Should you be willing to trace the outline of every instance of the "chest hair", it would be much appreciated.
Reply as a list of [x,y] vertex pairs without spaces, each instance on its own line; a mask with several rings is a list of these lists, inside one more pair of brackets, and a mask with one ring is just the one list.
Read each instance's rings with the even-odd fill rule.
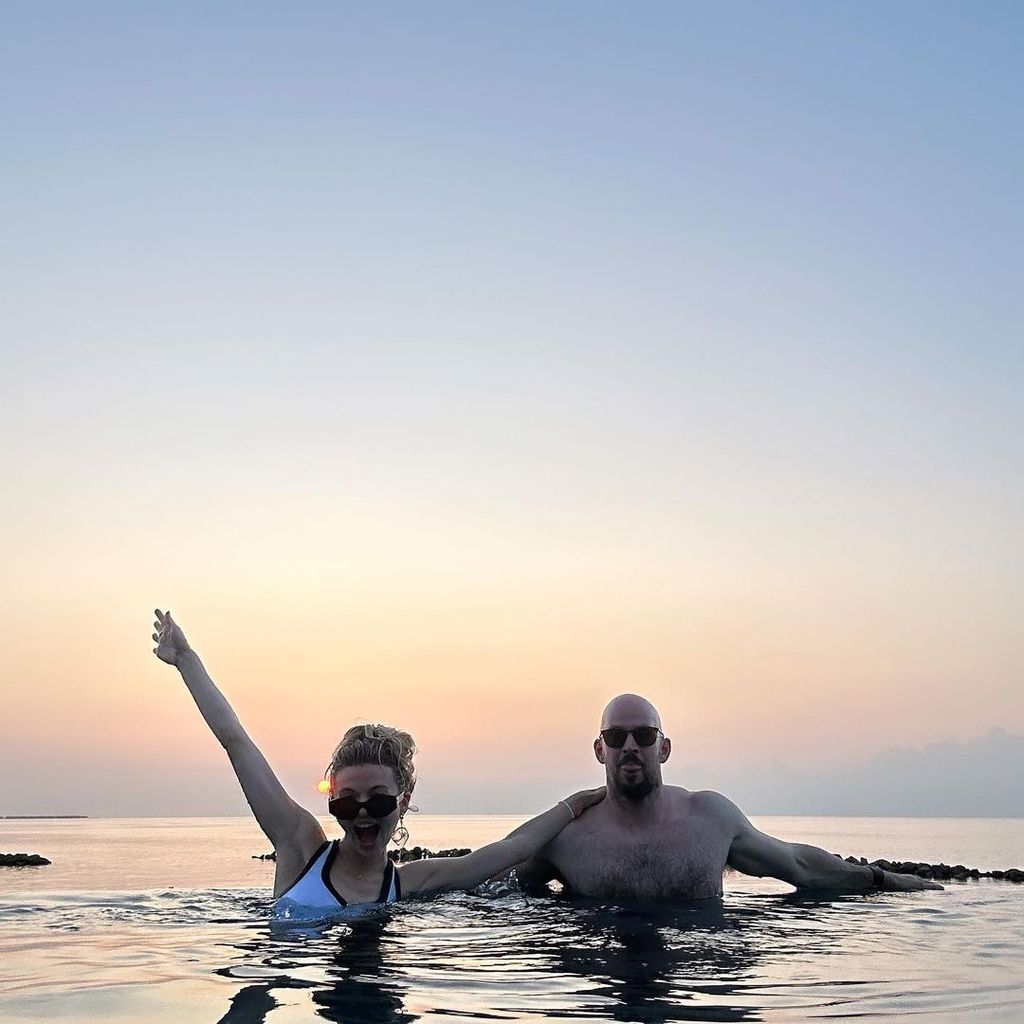
[[664,834],[608,837],[599,833],[566,838],[576,841],[559,843],[557,866],[567,886],[578,895],[614,899],[671,899],[704,898],[720,894],[725,855],[711,838],[693,830],[677,827]]

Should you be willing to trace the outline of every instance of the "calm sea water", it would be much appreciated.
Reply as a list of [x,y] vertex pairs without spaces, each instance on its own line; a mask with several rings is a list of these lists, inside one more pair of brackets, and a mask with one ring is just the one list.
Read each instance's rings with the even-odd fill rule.
[[[269,847],[251,819],[97,819],[81,821],[0,821],[0,851],[40,852],[55,862],[44,868],[0,869],[0,1021],[294,1022],[316,1020],[367,1022],[498,1020],[659,1021],[794,1021],[857,1016],[889,1020],[1024,1022],[1024,886],[988,881],[949,883],[944,892],[801,898],[779,883],[728,874],[725,898],[710,905],[620,906],[529,898],[501,886],[388,908],[367,919],[310,927],[281,926],[268,920],[273,864],[250,859]],[[780,837],[864,856],[944,861],[986,868],[1024,867],[1024,820],[809,818],[755,818],[758,826]],[[410,842],[436,847],[478,845],[509,832],[522,818],[419,816]]]

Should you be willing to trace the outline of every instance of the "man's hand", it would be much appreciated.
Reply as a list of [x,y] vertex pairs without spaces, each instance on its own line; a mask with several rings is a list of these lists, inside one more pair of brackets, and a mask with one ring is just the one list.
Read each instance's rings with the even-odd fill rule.
[[909,891],[932,890],[943,890],[943,886],[929,879],[923,878],[917,875],[884,871],[884,891]]
[[152,634],[152,638],[157,644],[154,652],[160,660],[177,667],[185,655],[192,651],[180,627],[173,620],[169,611],[163,614],[158,608],[155,612],[156,620],[153,627],[158,631]]
[[595,789],[580,791],[568,797],[563,801],[570,809],[576,819],[591,807],[601,802],[606,796],[607,788],[603,786]]

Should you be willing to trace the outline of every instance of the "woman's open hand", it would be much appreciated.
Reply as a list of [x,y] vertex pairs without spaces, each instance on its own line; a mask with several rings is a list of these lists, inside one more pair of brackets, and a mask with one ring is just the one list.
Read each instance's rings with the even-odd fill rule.
[[595,789],[580,791],[568,797],[563,800],[569,807],[576,819],[589,808],[601,802],[606,796],[607,788],[603,786]]
[[191,650],[182,630],[173,620],[169,611],[164,613],[158,609],[154,612],[156,619],[153,627],[158,631],[152,634],[152,638],[157,644],[154,652],[160,660],[172,665],[178,666],[182,657]]

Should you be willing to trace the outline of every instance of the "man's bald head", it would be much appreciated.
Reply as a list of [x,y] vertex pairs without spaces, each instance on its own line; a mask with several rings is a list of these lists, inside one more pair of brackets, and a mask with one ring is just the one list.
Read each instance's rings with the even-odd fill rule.
[[620,797],[634,804],[639,804],[662,786],[661,765],[670,756],[671,744],[662,731],[660,715],[649,701],[637,694],[621,694],[608,703],[602,715],[600,734],[593,744],[597,760],[605,766],[610,799]]
[[624,727],[647,725],[662,729],[660,716],[654,706],[647,699],[635,694],[621,694],[612,699],[603,711],[601,722],[601,730],[615,726]]

